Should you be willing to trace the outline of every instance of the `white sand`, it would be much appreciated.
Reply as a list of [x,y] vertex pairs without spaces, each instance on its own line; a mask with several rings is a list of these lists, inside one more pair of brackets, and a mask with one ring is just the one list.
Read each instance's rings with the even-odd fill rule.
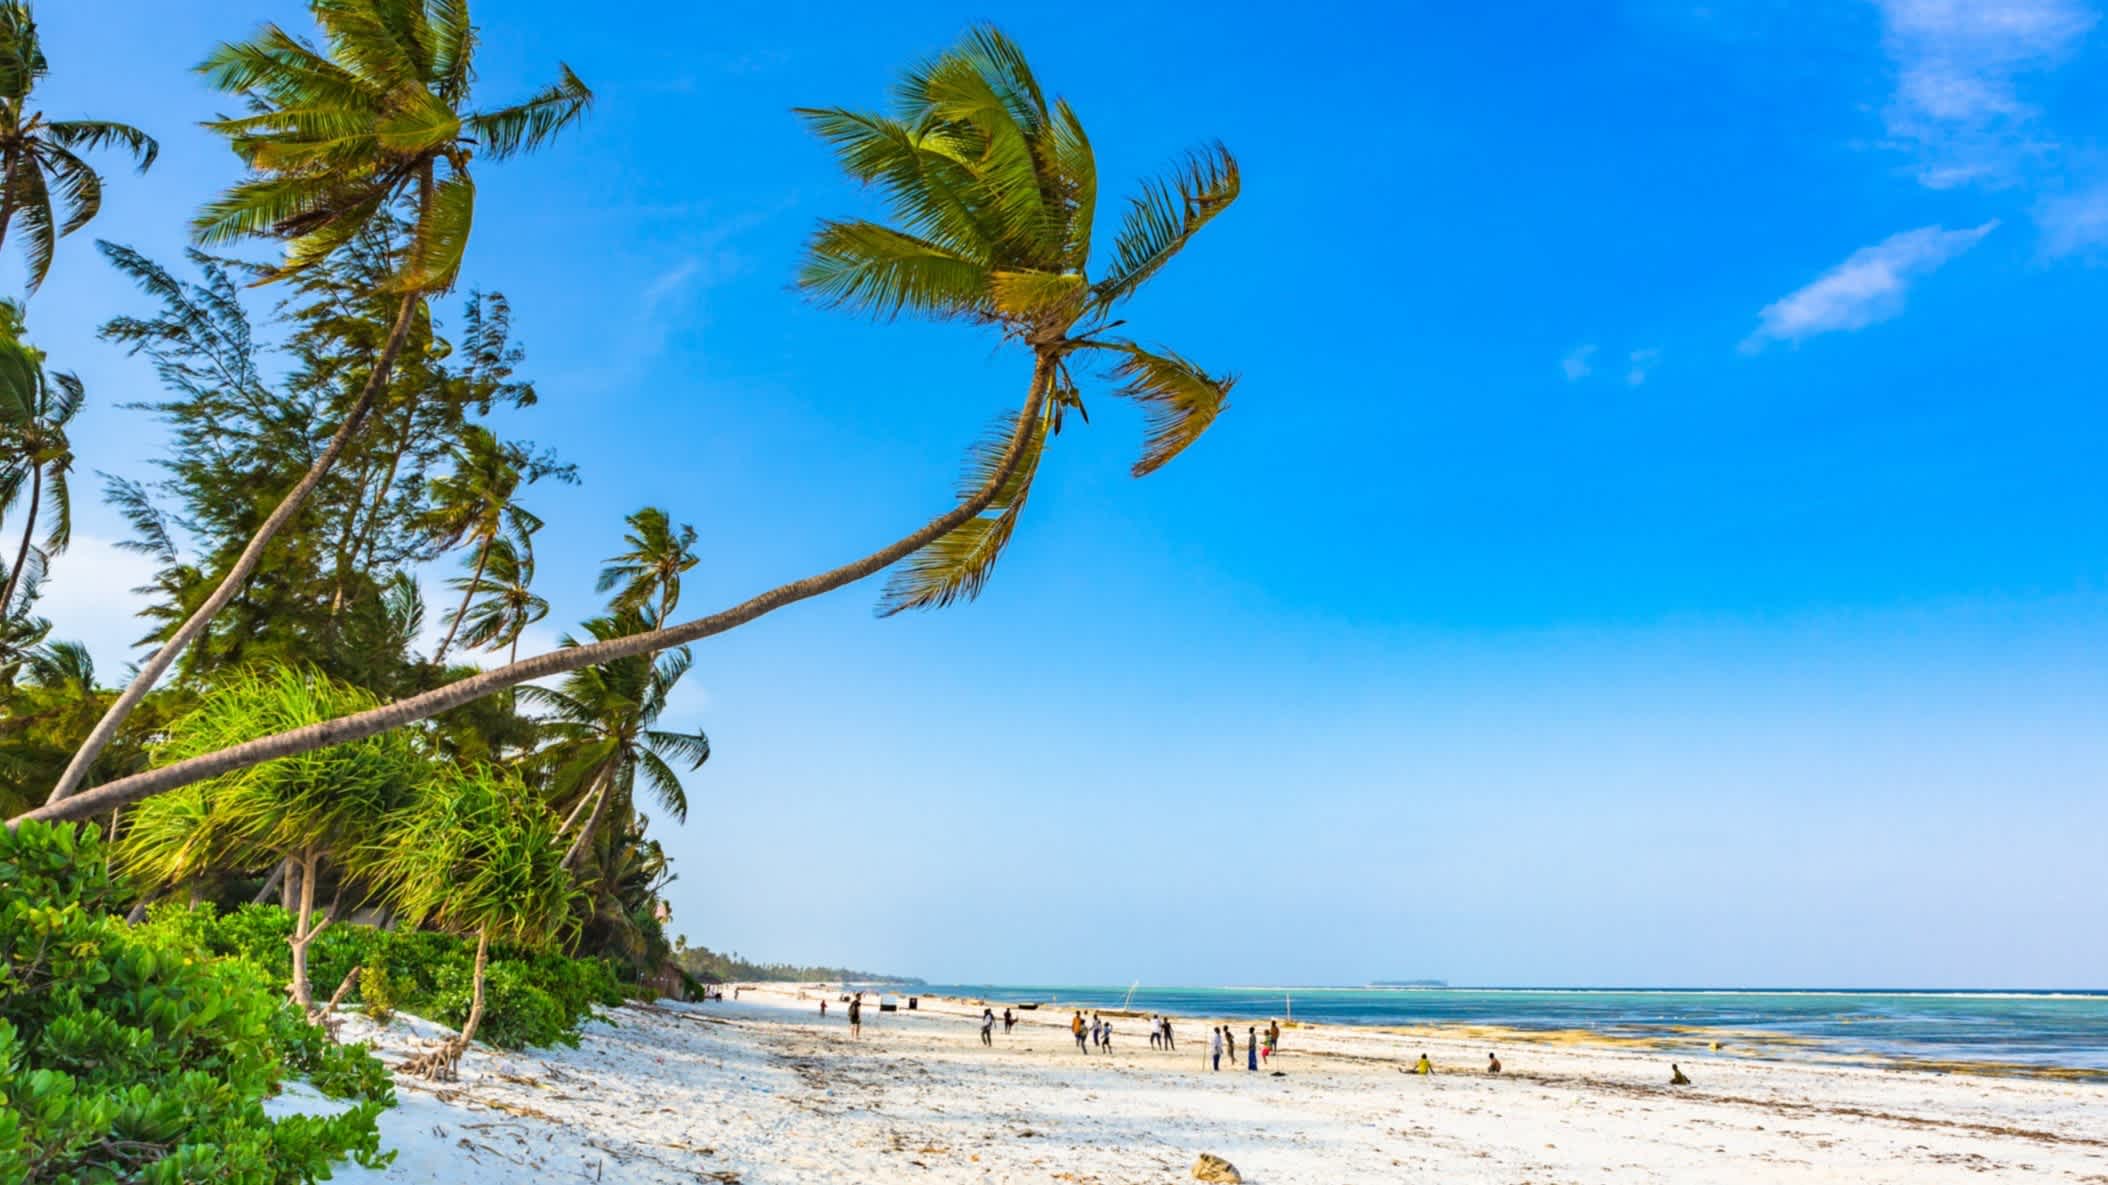
[[[862,1041],[851,1042],[838,1004],[822,1026],[814,993],[749,989],[741,1002],[622,1009],[589,1027],[581,1047],[507,1056],[479,1047],[464,1059],[459,1083],[435,1085],[399,1078],[401,1105],[383,1118],[383,1143],[400,1154],[384,1174],[347,1167],[337,1180],[490,1184],[523,1181],[816,1183],[967,1182],[1168,1183],[1188,1180],[1196,1153],[1219,1153],[1257,1184],[1372,1182],[1679,1182],[2079,1182],[2108,1185],[2108,1085],[1712,1057],[1683,1061],[1694,1086],[1669,1089],[1664,1055],[1584,1044],[1499,1043],[1507,1075],[1483,1075],[1487,1039],[1324,1027],[1289,1030],[1271,1075],[1203,1068],[1208,1021],[1181,1021],[1177,1054],[1150,1050],[1140,1020],[1121,1020],[1112,1056],[1079,1055],[1064,1027],[1069,1013],[1040,1010],[990,1051],[978,1043],[978,1006],[926,1000],[918,1013],[868,1014]],[[435,1030],[405,1019],[376,1034],[354,1019],[346,1039],[374,1036],[392,1064]],[[1431,1079],[1400,1072],[1425,1048],[1439,1069]],[[316,1100],[293,1091],[279,1106],[310,1108]]]

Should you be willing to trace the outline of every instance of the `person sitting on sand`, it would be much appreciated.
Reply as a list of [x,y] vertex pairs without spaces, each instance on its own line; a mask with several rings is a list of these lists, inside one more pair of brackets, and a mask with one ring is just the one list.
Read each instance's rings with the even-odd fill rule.
[[1085,1023],[1081,1012],[1077,1010],[1072,1020],[1072,1031],[1078,1050],[1088,1053],[1089,1051],[1085,1043]]
[[1673,1086],[1682,1086],[1692,1084],[1688,1078],[1675,1063],[1672,1063],[1672,1077],[1669,1083]]
[[1487,1073],[1497,1075],[1502,1072],[1502,1067],[1501,1063],[1496,1055],[1489,1052],[1489,1059]]
[[984,1008],[980,1033],[981,1043],[985,1046],[992,1046],[992,1033],[995,1022],[995,1017],[991,1008]]
[[1420,1056],[1413,1070],[1416,1075],[1431,1076],[1433,1072],[1433,1066],[1427,1054],[1423,1052]]
[[1248,1026],[1247,1037],[1247,1068],[1249,1072],[1256,1072],[1259,1068],[1258,1045],[1256,1026]]
[[1209,1050],[1212,1060],[1212,1067],[1214,1071],[1219,1071],[1222,1057],[1224,1028],[1216,1026],[1211,1032]]

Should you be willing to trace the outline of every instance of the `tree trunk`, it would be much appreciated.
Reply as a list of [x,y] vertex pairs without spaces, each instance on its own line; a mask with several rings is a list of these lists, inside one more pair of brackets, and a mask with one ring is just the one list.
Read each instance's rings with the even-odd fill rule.
[[685,644],[731,630],[787,606],[837,589],[883,570],[977,516],[993,502],[1040,435],[1042,415],[1056,360],[1051,354],[1040,358],[1020,423],[989,481],[971,496],[902,539],[850,563],[769,590],[724,611],[673,626],[537,655],[369,710],[268,736],[115,780],[61,802],[54,801],[9,821],[77,819],[240,768],[367,737],[422,720],[513,686],[547,676]]
[[433,662],[435,666],[441,663],[445,654],[451,646],[468,611],[486,568],[488,556],[495,536],[486,537],[479,548],[477,562],[472,578],[465,589],[461,604],[455,613],[445,636],[434,655]]
[[40,508],[42,465],[32,465],[32,492],[23,534],[14,565],[8,573],[4,591],[0,593],[0,619],[12,616],[14,596],[30,550]]
[[93,729],[51,791],[46,807],[57,805],[76,793],[88,769],[115,735],[116,731],[167,669],[235,595],[258,566],[268,545],[295,515],[355,435],[387,381],[388,374],[407,337],[421,299],[413,292],[404,294],[397,318],[373,371],[336,433],[302,478],[264,522],[211,595],[146,662]]
[[563,860],[563,867],[568,870],[573,869],[605,815],[607,806],[613,797],[612,783],[614,779],[613,766],[613,759],[597,784],[597,798],[592,811],[581,826]]
[[305,1012],[312,1012],[314,1003],[307,973],[307,949],[315,935],[311,928],[316,874],[316,858],[310,851],[303,854],[300,872],[300,887],[295,927],[291,940],[291,976],[287,989],[293,1001]]
[[479,930],[474,966],[471,1008],[455,1041],[458,1054],[467,1050],[480,1023],[485,1003],[485,985],[488,956],[488,927]]
[[261,904],[277,889],[286,878],[289,859],[279,862],[252,900],[252,904]]

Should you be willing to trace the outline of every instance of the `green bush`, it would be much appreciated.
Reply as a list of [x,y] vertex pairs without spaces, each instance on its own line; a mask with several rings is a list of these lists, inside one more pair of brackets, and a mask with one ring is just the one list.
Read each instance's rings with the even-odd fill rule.
[[[162,1183],[237,1181],[290,1185],[328,1178],[332,1164],[348,1156],[367,1167],[385,1166],[374,1119],[393,1098],[386,1072],[359,1047],[336,1047],[284,1002],[264,971],[242,960],[210,957],[182,928],[130,928],[107,911],[118,897],[94,829],[26,823],[12,834],[0,829],[0,1182],[148,1181]],[[268,1117],[261,1106],[288,1071],[312,1073],[326,1090],[361,1100],[334,1117]]]
[[[318,998],[328,996],[355,967],[361,977],[350,998],[378,1019],[402,1010],[457,1028],[465,1020],[470,1002],[474,941],[435,931],[382,930],[340,922],[324,931],[310,950],[310,968]],[[501,1048],[578,1044],[578,1026],[598,1009],[625,1003],[621,984],[608,962],[493,944],[480,1039]],[[286,942],[294,921],[287,911],[275,905],[246,905],[221,915],[209,905],[164,904],[151,909],[146,929],[221,957],[246,961],[282,989],[291,974]],[[384,984],[383,998],[375,1001],[368,980]]]

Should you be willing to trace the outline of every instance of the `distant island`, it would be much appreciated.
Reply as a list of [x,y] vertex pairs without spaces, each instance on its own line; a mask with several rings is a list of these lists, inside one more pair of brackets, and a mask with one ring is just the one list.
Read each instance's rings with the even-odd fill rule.
[[1376,980],[1371,982],[1369,986],[1379,988],[1446,988],[1450,985],[1444,980],[1438,979],[1412,979],[1410,980]]
[[925,981],[920,978],[837,967],[751,962],[736,953],[727,954],[715,952],[706,947],[685,945],[684,939],[676,944],[675,959],[682,970],[698,981],[709,984],[736,982],[840,982],[897,984],[905,986],[923,986]]

